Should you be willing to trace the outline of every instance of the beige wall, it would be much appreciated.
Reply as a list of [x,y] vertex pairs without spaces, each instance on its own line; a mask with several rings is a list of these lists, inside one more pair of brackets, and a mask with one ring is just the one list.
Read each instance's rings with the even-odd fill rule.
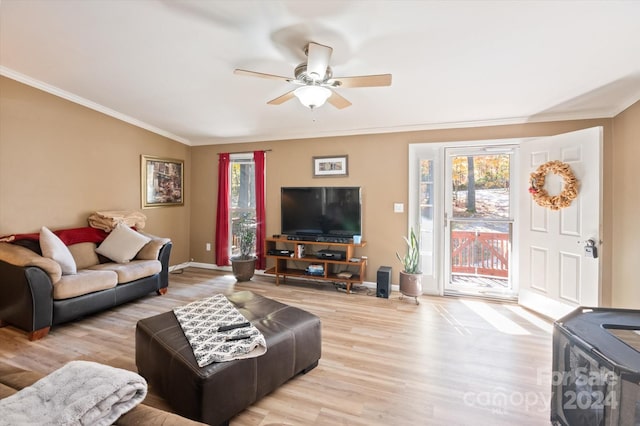
[[[367,242],[367,247],[357,252],[369,258],[366,280],[375,282],[378,267],[385,264],[393,267],[393,282],[397,284],[399,267],[395,252],[404,250],[404,243],[401,237],[407,233],[407,213],[399,214],[393,212],[393,202],[408,203],[408,146],[413,143],[446,142],[540,136],[546,136],[596,126],[604,126],[604,221],[603,238],[608,241],[611,236],[611,212],[612,200],[611,181],[612,119],[600,119],[472,128],[384,134],[243,144],[215,145],[193,147],[192,194],[197,203],[192,210],[191,256],[198,262],[214,263],[214,252],[205,252],[205,243],[214,240],[217,178],[217,153],[260,149],[273,149],[267,155],[267,235],[280,233],[280,186],[299,186],[342,185],[361,186],[363,190],[363,237]],[[312,156],[349,155],[349,176],[342,178],[312,178]],[[602,250],[604,288],[602,297],[605,304],[611,303],[611,250]]]
[[0,234],[37,232],[42,225],[55,229],[87,225],[87,218],[92,211],[140,209],[140,154],[184,159],[186,171],[186,206],[146,209],[142,212],[148,217],[145,232],[170,237],[174,243],[170,264],[182,263],[189,260],[189,192],[190,148],[184,145],[7,78],[0,77]]
[[638,172],[640,165],[640,102],[638,102],[614,118],[613,132],[614,142],[613,157],[614,169],[612,190],[613,194],[614,206],[612,217],[613,238],[610,242],[613,249],[611,280],[613,284],[613,306],[640,309],[640,286],[639,273],[640,247],[640,220],[638,219],[640,210],[640,194]]
[[[43,225],[55,228],[85,225],[87,216],[93,211],[104,209],[140,209],[140,154],[185,159],[185,206],[142,210],[148,217],[146,232],[172,237],[174,244],[171,265],[194,259],[198,262],[214,263],[214,253],[205,251],[205,242],[214,242],[217,177],[217,153],[266,149],[273,149],[267,156],[267,235],[279,232],[279,191],[281,186],[310,185],[350,185],[362,187],[364,204],[363,235],[369,244],[358,253],[369,256],[368,281],[375,281],[375,272],[380,265],[393,265],[395,283],[399,268],[394,252],[403,249],[402,235],[406,233],[407,215],[392,212],[393,202],[408,203],[407,163],[409,145],[413,143],[462,141],[550,135],[595,126],[604,126],[604,220],[602,256],[603,301],[608,305],[640,308],[640,287],[634,280],[635,257],[640,230],[635,218],[640,202],[633,172],[640,145],[640,102],[613,119],[585,120],[488,127],[224,145],[189,147],[4,77],[0,77],[0,235],[36,231]],[[337,154],[349,155],[349,177],[314,179],[311,175],[311,157]]]

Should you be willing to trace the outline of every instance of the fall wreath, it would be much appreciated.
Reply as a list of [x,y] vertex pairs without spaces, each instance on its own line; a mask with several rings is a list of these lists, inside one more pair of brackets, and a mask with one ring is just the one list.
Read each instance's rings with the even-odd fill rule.
[[[529,191],[537,204],[543,207],[546,207],[552,210],[558,210],[569,206],[573,200],[577,197],[578,191],[578,182],[569,165],[558,160],[554,160],[540,165],[536,171],[531,174],[531,184]],[[563,189],[560,194],[552,196],[544,189],[545,179],[548,173],[556,174],[562,177],[564,181]]]

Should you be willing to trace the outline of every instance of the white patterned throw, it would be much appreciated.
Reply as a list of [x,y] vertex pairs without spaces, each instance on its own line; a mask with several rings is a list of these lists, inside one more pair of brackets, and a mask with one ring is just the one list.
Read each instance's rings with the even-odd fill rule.
[[[250,324],[247,320],[223,294],[218,294],[212,297],[190,303],[184,306],[174,308],[173,311],[191,346],[198,365],[203,367],[214,362],[221,362],[260,356],[267,351],[265,338],[257,328]],[[241,327],[228,330],[220,330],[220,327],[232,326],[239,325]]]

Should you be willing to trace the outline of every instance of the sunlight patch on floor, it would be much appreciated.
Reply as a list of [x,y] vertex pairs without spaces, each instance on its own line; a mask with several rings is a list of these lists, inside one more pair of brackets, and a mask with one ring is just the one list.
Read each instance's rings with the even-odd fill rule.
[[553,332],[553,324],[543,319],[528,311],[520,306],[505,306],[510,310],[516,314],[529,322],[533,325],[546,332],[550,334]]
[[479,301],[461,300],[462,303],[485,320],[489,324],[502,333],[514,335],[530,335],[531,333],[513,321],[498,312],[487,303]]
[[438,312],[442,318],[446,320],[459,334],[464,336],[467,335],[471,335],[471,331],[466,327],[459,321],[444,307],[436,304],[434,307]]

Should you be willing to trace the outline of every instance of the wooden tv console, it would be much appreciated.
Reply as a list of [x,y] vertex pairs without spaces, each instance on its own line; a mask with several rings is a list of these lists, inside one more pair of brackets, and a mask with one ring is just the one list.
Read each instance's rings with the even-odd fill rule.
[[[276,285],[280,285],[280,278],[294,277],[342,283],[346,284],[347,293],[350,293],[352,284],[362,284],[365,275],[366,259],[354,257],[355,249],[367,245],[363,240],[360,244],[310,241],[290,240],[285,237],[267,238],[265,242],[265,256],[275,260],[275,265],[264,272],[276,276]],[[318,258],[315,253],[324,248],[346,252],[345,260],[336,260],[329,258]],[[307,268],[310,264],[323,266],[323,275],[312,275],[307,272]],[[278,250],[291,250],[294,255],[272,255],[269,251]],[[348,278],[338,276],[339,272],[346,272],[353,274]],[[298,256],[302,249],[305,253],[303,257]],[[300,264],[304,264],[304,268],[300,269]]]

